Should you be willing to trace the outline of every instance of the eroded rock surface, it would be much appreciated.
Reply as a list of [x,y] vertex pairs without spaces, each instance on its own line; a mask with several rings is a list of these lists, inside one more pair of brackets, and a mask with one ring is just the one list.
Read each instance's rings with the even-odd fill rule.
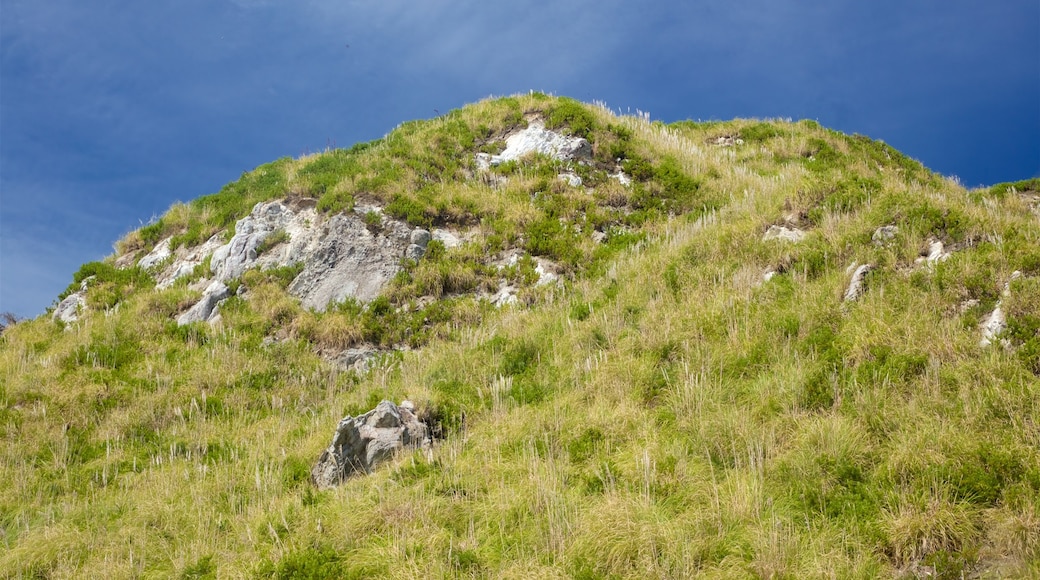
[[566,136],[547,129],[541,122],[532,122],[528,127],[506,138],[506,149],[498,155],[484,156],[478,155],[477,160],[478,167],[487,167],[518,159],[532,153],[542,154],[561,161],[592,159],[592,146],[585,138]]
[[178,325],[182,325],[190,324],[194,322],[211,321],[217,313],[217,308],[220,302],[226,299],[231,295],[228,287],[220,281],[213,281],[205,290],[201,299],[192,308],[180,315],[177,319]]
[[872,241],[875,245],[882,246],[894,239],[898,232],[898,227],[894,225],[885,225],[887,226],[882,226],[876,229],[872,236]]
[[806,233],[798,228],[790,228],[785,226],[775,225],[771,225],[763,236],[763,240],[777,240],[794,243],[800,242],[805,239]]
[[843,298],[845,302],[855,301],[862,295],[866,288],[865,281],[866,276],[874,267],[870,264],[864,264],[857,267],[854,263],[850,269],[852,272],[852,276]]
[[379,403],[376,408],[358,417],[345,416],[339,423],[330,445],[321,455],[311,472],[311,479],[315,486],[321,489],[335,487],[353,475],[370,473],[377,465],[389,459],[399,450],[430,445],[430,431],[427,425],[419,420],[411,403],[406,400],[399,406],[390,401],[384,400]]
[[[982,320],[979,327],[981,335],[980,342],[980,347],[986,347],[998,341],[1004,343],[1007,347],[1009,343],[999,338],[1002,333],[1006,330],[1007,326],[1006,315],[1003,310],[1002,305],[1002,300],[999,300],[995,306],[993,311]],[[1010,283],[1022,276],[1022,272],[1017,270],[1011,273],[1011,276],[1004,286],[1002,297],[1006,297],[1010,295]]]
[[55,321],[59,320],[67,324],[78,320],[80,313],[86,308],[85,291],[80,291],[71,294],[61,301],[55,309],[52,316]]

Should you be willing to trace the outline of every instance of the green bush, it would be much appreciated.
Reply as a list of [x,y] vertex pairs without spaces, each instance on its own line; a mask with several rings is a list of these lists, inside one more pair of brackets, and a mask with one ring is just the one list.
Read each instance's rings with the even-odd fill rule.
[[595,116],[582,104],[575,100],[567,98],[558,98],[545,111],[547,129],[566,129],[570,134],[578,137],[589,138],[598,125]]

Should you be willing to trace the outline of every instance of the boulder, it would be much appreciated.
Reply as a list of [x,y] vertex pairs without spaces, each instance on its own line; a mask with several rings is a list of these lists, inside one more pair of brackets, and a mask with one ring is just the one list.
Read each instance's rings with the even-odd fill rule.
[[485,163],[490,166],[521,158],[532,153],[543,154],[560,161],[584,160],[592,159],[592,146],[585,138],[566,136],[547,129],[540,123],[534,122],[524,129],[508,137],[506,141],[506,149],[498,155],[494,155],[487,159],[478,156],[477,161],[478,168]]
[[938,263],[946,260],[951,256],[950,252],[946,251],[943,242],[934,239],[929,245],[927,254],[924,254],[915,260],[915,263],[920,264],[924,264],[930,267]]
[[170,245],[172,238],[168,237],[156,245],[150,253],[145,256],[138,262],[138,266],[143,269],[148,269],[153,267],[170,257],[172,254]]
[[806,234],[804,231],[796,228],[789,228],[785,226],[771,225],[763,236],[763,240],[777,240],[794,243],[800,242],[805,239]]
[[187,311],[177,318],[177,324],[183,326],[194,322],[205,321],[210,321],[214,317],[218,304],[230,296],[230,291],[228,287],[218,280],[213,282],[206,288],[200,301]]
[[857,267],[853,264],[854,269],[850,282],[845,292],[843,300],[847,302],[854,301],[858,299],[866,289],[864,277],[874,268],[869,264],[864,264]]
[[898,234],[898,227],[894,225],[885,225],[876,229],[872,236],[872,241],[875,245],[882,246],[893,239]]
[[59,320],[66,324],[74,322],[79,319],[79,315],[86,307],[85,292],[81,291],[69,295],[58,304],[53,313],[52,317],[55,321]]
[[372,410],[356,418],[348,415],[339,421],[331,443],[322,453],[311,472],[312,483],[320,489],[334,488],[353,475],[370,473],[377,465],[389,459],[399,450],[429,446],[430,434],[428,426],[416,417],[414,406],[406,400],[399,406],[384,399]]
[[363,302],[372,301],[390,280],[399,272],[401,259],[411,245],[411,227],[395,220],[385,220],[379,232],[373,233],[368,230],[361,216],[354,214],[338,214],[328,219],[323,228],[313,228],[316,236],[314,246],[302,257],[304,268],[288,288],[291,294],[300,298],[304,307],[323,311],[329,304],[351,297]]

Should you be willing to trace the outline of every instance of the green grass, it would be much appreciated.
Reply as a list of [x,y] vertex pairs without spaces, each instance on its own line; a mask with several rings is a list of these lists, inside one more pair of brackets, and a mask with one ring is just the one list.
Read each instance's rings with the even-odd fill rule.
[[[8,326],[0,341],[0,574],[12,577],[348,578],[353,577],[900,577],[928,565],[941,577],[1031,577],[1040,573],[1040,452],[1034,418],[1040,410],[1040,228],[1018,195],[1029,183],[968,192],[879,142],[826,130],[813,122],[742,120],[664,125],[534,93],[479,103],[433,120],[405,124],[380,141],[261,166],[213,196],[178,206],[121,242],[121,251],[143,253],[168,235],[187,246],[227,232],[260,200],[304,197],[329,214],[376,202],[391,217],[470,232],[469,242],[451,250],[435,242],[368,305],[349,300],[318,313],[305,309],[285,291],[300,269],[250,270],[233,284],[238,293],[221,306],[221,324],[177,326],[172,319],[199,298],[185,283],[158,291],[148,273],[103,262],[87,264],[73,277],[72,292],[88,277],[87,313],[64,329],[46,316]],[[366,411],[382,399],[411,399],[438,421],[443,437],[431,451],[406,452],[371,475],[326,492],[310,487],[307,475],[341,417]],[[580,168],[536,156],[501,170],[508,182],[494,188],[474,170],[471,157],[538,115],[550,126],[591,140],[594,162]],[[337,370],[319,356],[363,343],[412,348],[381,359],[368,374]],[[563,283],[536,288],[532,258],[500,271],[493,261],[507,248],[559,262]],[[979,348],[978,323],[999,301],[1007,315],[1009,348]],[[520,306],[497,309],[467,293],[496,291],[500,277],[522,286]],[[764,230],[793,216],[810,235],[799,245],[761,240]],[[841,304],[852,262],[875,264],[861,299]],[[913,262],[933,238],[957,248],[950,259],[929,269]],[[900,233],[885,247],[870,242],[874,229],[893,223]],[[581,171],[586,188],[571,188],[555,179],[565,169]],[[636,182],[627,189],[609,177],[617,159]],[[745,143],[722,149],[705,143],[721,134],[741,136]]]

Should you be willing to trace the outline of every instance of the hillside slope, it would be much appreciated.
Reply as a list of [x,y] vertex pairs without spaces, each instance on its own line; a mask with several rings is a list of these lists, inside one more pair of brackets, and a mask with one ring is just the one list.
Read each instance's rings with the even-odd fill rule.
[[[430,121],[405,123],[379,141],[263,165],[215,194],[172,207],[160,220],[124,237],[113,257],[76,272],[59,313],[9,326],[0,339],[0,572],[9,577],[347,578],[352,577],[887,577],[1040,576],[1040,250],[1036,180],[968,192],[880,142],[830,131],[810,121],[653,122],[565,99],[533,94],[483,101]],[[316,490],[308,475],[342,417],[366,412],[382,400],[413,400],[438,434],[437,442],[329,490]],[[317,303],[300,277],[351,252],[326,235],[339,225],[401,259],[384,259],[376,291],[330,288]],[[514,157],[512,137],[533,128],[574,149],[544,148]],[[255,222],[276,201],[282,225]],[[184,317],[205,301],[217,309]]]

